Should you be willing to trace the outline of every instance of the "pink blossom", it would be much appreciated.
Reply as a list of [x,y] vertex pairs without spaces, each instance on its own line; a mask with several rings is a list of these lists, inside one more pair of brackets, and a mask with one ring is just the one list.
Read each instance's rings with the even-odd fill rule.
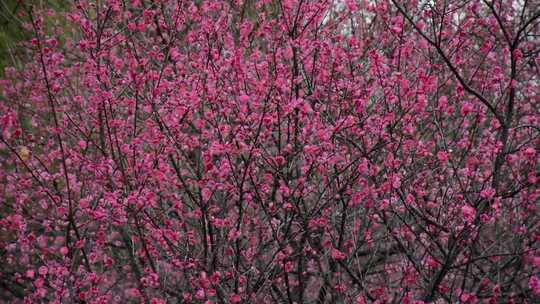
[[205,291],[202,289],[198,289],[195,295],[196,298],[200,300],[204,299],[205,297]]
[[336,260],[342,260],[346,258],[346,254],[337,249],[333,249],[331,253],[331,257]]
[[232,294],[234,295],[231,295],[229,299],[230,303],[238,303],[242,301],[241,296],[237,294]]
[[534,256],[536,257],[532,257],[532,264],[536,267],[540,268],[540,256]]
[[534,148],[530,147],[529,147],[524,150],[524,155],[528,158],[533,159],[536,154],[536,150]]
[[487,189],[483,189],[480,193],[480,197],[484,198],[485,199],[490,199],[494,197],[496,192],[495,189],[489,188],[485,188]]
[[529,287],[535,295],[540,296],[540,280],[535,276],[531,276],[529,280]]
[[461,106],[461,112],[460,112],[462,116],[466,116],[473,111],[473,106],[472,104],[468,102],[464,102]]
[[245,95],[241,95],[240,97],[239,95],[239,100],[241,103],[245,103],[249,101],[250,97],[249,99],[249,96]]
[[69,250],[68,248],[64,246],[65,247],[61,247],[60,249],[60,253],[64,256],[68,254]]
[[[13,13],[22,21],[9,24],[23,32],[0,77],[0,276],[3,301],[31,303],[49,302],[142,303],[194,302],[201,303],[313,302],[325,294],[325,302],[360,303],[454,303],[534,301],[539,288],[538,186],[538,42],[538,1],[520,1],[520,5],[487,1],[430,1],[425,7],[418,1],[303,1],[299,0],[221,1],[84,0],[59,9],[21,4]],[[526,261],[492,277],[483,272],[504,268],[518,252]],[[506,284],[526,277],[530,290],[519,284]],[[518,235],[522,249],[511,247]]]
[[128,297],[133,298],[140,298],[141,296],[141,292],[136,288],[130,288],[125,291],[125,292]]
[[41,276],[45,276],[48,272],[48,268],[45,266],[41,266],[40,268],[39,266],[38,272]]
[[473,207],[467,205],[463,205],[461,208],[462,214],[465,221],[466,222],[470,224],[473,222],[476,215],[476,209]]
[[443,151],[439,151],[438,153],[437,151],[437,157],[441,163],[444,163],[448,161],[449,157],[447,153]]

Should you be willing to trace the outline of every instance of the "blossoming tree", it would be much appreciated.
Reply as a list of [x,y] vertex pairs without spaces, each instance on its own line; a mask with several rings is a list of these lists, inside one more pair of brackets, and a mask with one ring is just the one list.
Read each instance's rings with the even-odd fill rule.
[[433,1],[183,0],[77,0],[58,23],[44,22],[47,13],[22,0],[19,13],[33,39],[21,44],[23,68],[8,68],[0,85],[0,204],[0,300],[13,302],[92,303],[529,303],[540,301],[540,164],[540,3],[535,0],[489,1],[437,0]]

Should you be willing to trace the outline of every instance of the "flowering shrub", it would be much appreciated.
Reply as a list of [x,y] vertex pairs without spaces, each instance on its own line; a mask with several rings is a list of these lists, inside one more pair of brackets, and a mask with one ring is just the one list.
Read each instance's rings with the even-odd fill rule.
[[8,68],[1,83],[0,122],[0,198],[0,295],[1,301],[71,303],[532,303],[540,300],[539,136],[540,132],[540,14],[537,1],[284,1],[80,0],[67,10],[62,22],[45,27],[43,20],[48,13],[21,1],[20,13],[34,38],[20,45],[25,54],[23,69]]

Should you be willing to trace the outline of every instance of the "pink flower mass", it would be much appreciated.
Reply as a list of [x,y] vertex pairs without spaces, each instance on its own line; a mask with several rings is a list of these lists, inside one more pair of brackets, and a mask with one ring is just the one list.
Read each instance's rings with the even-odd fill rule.
[[470,206],[462,206],[461,208],[463,219],[464,217],[465,222],[469,223],[473,223],[476,215],[476,209]]
[[0,303],[540,303],[540,19],[539,0],[520,1],[270,0],[154,0],[71,0],[61,11],[52,11],[30,1],[19,1],[15,11],[26,36],[12,55],[16,59],[0,78]]

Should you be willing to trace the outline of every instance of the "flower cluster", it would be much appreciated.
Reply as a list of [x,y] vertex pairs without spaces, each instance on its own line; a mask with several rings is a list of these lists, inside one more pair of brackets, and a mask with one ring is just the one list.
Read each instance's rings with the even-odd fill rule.
[[54,15],[21,1],[17,10],[30,39],[20,43],[18,66],[6,69],[0,84],[0,301],[31,303],[534,303],[540,298],[540,164],[540,17],[536,1],[436,1],[170,0],[81,0]]

